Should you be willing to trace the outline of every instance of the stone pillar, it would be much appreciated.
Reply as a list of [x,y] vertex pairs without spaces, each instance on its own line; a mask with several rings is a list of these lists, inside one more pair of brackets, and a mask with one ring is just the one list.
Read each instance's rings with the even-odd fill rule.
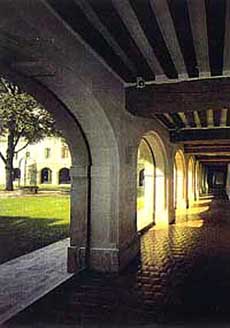
[[201,188],[202,194],[206,193],[207,191],[207,170],[205,166],[203,165],[202,164],[201,175]]
[[228,164],[227,169],[226,185],[226,192],[229,199],[230,199],[230,164]]
[[200,176],[199,178],[200,172],[200,165],[198,161],[196,161],[195,168],[195,200],[197,201],[199,198],[199,182]]
[[115,175],[112,177],[111,173],[112,167],[103,165],[101,166],[91,166],[91,206],[90,229],[90,244],[89,267],[94,270],[109,272],[115,272],[119,271],[119,250],[117,246],[118,244],[118,218],[115,212],[118,210],[117,197],[118,197],[116,187],[113,183],[113,179]]
[[205,193],[208,193],[208,171],[206,166],[205,169]]
[[174,184],[176,183],[174,180],[174,161],[172,158],[171,165],[169,165],[169,169],[167,173],[166,171],[166,177],[168,180],[168,220],[169,224],[175,223],[176,215],[174,204]]
[[67,264],[68,268],[68,272],[77,272],[85,268],[87,264],[88,237],[89,213],[89,166],[72,166],[70,170],[71,180],[71,200],[70,229],[70,245],[68,248],[68,260]]
[[186,153],[185,155],[185,196],[186,208],[188,209],[190,205],[189,202],[189,157]]
[[203,167],[201,163],[199,163],[198,179],[199,192],[199,196],[201,196],[203,192]]

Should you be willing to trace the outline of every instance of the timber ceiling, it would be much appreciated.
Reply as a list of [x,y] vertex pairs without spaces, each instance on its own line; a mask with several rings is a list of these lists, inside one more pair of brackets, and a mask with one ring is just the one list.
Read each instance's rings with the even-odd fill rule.
[[[116,75],[123,82],[126,93],[126,109],[135,115],[156,119],[169,130],[172,142],[178,142],[185,145],[185,151],[196,156],[209,156],[204,160],[210,160],[211,155],[215,154],[218,164],[221,153],[223,161],[228,161],[230,132],[230,0],[40,0],[48,5],[50,12],[60,17],[63,23],[63,28],[77,37],[81,37],[85,42]],[[17,67],[27,61],[25,53],[19,49],[13,37],[0,31],[2,38],[0,45],[1,51],[0,58],[13,56],[9,61],[19,60]],[[44,65],[38,66],[36,62],[31,68],[33,75],[36,68],[39,72]],[[29,45],[27,55],[30,59],[30,49],[36,49],[36,42]],[[142,78],[144,83],[141,87],[137,87],[137,78]],[[205,146],[201,149],[196,147],[200,142]],[[53,74],[52,68],[43,74]],[[205,147],[210,143],[217,148]],[[11,1],[2,3],[7,7]]]
[[[205,161],[213,161],[220,162],[220,156],[224,161],[230,161],[230,146],[226,140],[230,139],[230,0],[67,0],[46,0],[54,11],[58,14],[73,31],[81,36],[116,74],[122,79],[126,88],[126,109],[136,115],[155,118],[169,130],[171,137],[171,141],[185,144],[185,151],[194,155],[201,160],[203,155]],[[137,88],[137,77],[141,77],[145,82],[144,88]],[[205,145],[210,139],[214,145]],[[200,140],[204,146],[196,146]],[[215,142],[225,140],[222,145]]]
[[229,39],[230,31],[229,27],[230,23],[229,16],[230,2],[226,0],[66,0],[46,0],[51,6],[75,32],[79,34],[105,61],[124,81],[130,83],[135,82],[138,75],[149,81],[158,80],[162,81],[213,76],[221,76],[230,70],[230,44],[224,41]]

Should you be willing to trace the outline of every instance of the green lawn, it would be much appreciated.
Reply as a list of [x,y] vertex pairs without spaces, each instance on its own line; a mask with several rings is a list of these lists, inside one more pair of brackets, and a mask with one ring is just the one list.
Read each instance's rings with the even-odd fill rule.
[[69,196],[67,195],[57,196],[27,196],[4,198],[0,198],[0,263],[1,263],[39,248],[69,236]]

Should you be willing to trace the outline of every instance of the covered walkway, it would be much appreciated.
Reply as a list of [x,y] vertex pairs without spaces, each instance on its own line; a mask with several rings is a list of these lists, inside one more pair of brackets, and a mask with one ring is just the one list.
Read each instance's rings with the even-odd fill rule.
[[230,322],[229,307],[230,283],[229,279],[230,271],[230,221],[229,217],[230,203],[221,192],[216,195],[209,195],[201,197],[200,201],[195,203],[193,207],[178,217],[177,224],[163,227],[155,226],[142,236],[141,255],[139,261],[133,263],[121,275],[101,274],[89,272],[83,272],[79,275],[74,277],[38,302],[7,323],[7,327],[27,326],[39,325],[43,327],[71,325],[75,327],[126,327],[130,325],[135,328],[144,325],[164,323],[170,326],[179,323],[188,326],[193,326],[198,322],[210,326],[218,324],[218,327],[225,323]]
[[0,265],[0,283],[1,287],[0,292],[0,325],[10,318],[42,297],[65,281],[71,278],[72,274],[67,273],[66,267],[67,257],[67,253],[66,249],[69,244],[69,238],[68,238],[17,258]]

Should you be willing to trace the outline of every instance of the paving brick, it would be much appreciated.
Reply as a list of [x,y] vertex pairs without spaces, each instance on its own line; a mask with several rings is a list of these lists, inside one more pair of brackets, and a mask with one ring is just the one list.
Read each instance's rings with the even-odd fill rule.
[[[53,325],[63,325],[67,323],[73,326],[81,322],[83,327],[98,326],[102,323],[106,326],[132,325],[136,327],[143,324],[149,324],[159,322],[190,322],[208,320],[213,323],[225,321],[230,323],[229,307],[230,283],[230,202],[225,201],[224,208],[222,200],[213,199],[208,213],[202,213],[202,206],[200,206],[201,213],[181,216],[179,222],[164,230],[153,228],[141,237],[141,261],[137,260],[118,276],[113,276],[89,272],[83,272],[77,277],[66,283],[7,323],[7,327],[14,327],[18,324],[31,326],[35,323],[48,322]],[[195,224],[198,220],[201,225]]]

